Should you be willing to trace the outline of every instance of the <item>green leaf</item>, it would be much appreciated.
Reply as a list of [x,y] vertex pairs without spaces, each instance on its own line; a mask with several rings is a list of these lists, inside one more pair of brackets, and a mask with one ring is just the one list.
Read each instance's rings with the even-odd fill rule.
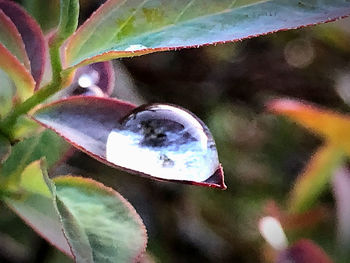
[[35,82],[32,76],[22,63],[13,55],[10,52],[4,45],[0,43],[0,68],[9,75],[15,84],[16,88],[16,93],[22,101],[30,97],[34,92]]
[[61,43],[66,39],[72,34],[74,33],[76,29],[78,24],[79,10],[79,1],[77,0],[60,0],[60,18],[58,28],[55,37],[57,39],[58,43]]
[[8,198],[5,201],[10,208],[30,226],[39,234],[66,254],[72,256],[68,243],[62,231],[62,225],[59,216],[55,207],[54,197],[52,191],[52,187],[50,184],[50,180],[47,175],[42,161],[39,160],[32,163],[25,168],[20,178],[20,183],[17,189],[22,191],[24,196],[20,199]]
[[49,0],[45,1],[41,0],[23,0],[23,5],[26,9],[35,19],[40,25],[41,29],[46,32],[51,29],[57,26],[57,25],[59,21],[59,8],[60,10],[59,4],[60,0]]
[[40,127],[38,123],[34,121],[29,117],[25,115],[21,115],[17,120],[15,125],[14,126],[11,134],[14,140],[21,140],[25,138],[31,137],[39,133],[40,133]]
[[20,34],[15,25],[7,15],[0,9],[0,43],[2,43],[20,62],[24,64],[26,68],[30,71],[30,64],[29,59],[26,52],[24,43]]
[[0,92],[0,118],[1,118],[8,114],[11,109],[13,105],[13,97],[15,96],[16,88],[13,82],[9,76],[0,68],[0,81],[1,85]]
[[62,218],[64,227],[64,231],[71,246],[77,262],[136,262],[145,249],[147,238],[146,231],[142,221],[133,208],[123,197],[112,189],[90,179],[67,176],[54,178],[56,188],[57,202],[57,206]]
[[63,154],[69,149],[67,143],[53,132],[48,130],[46,130],[35,137],[28,138],[16,144],[12,149],[11,155],[8,158],[4,163],[1,173],[5,180],[10,180],[10,182],[15,183],[17,182],[21,174],[27,165],[34,161],[45,157],[47,161],[48,167],[52,167],[57,161],[61,159]]
[[66,62],[68,67],[82,65],[116,58],[137,56],[159,51],[172,50],[180,48],[197,47],[202,45],[220,43],[230,41],[236,41],[282,30],[291,29],[333,20],[350,14],[350,2],[346,0],[306,0],[302,1],[292,0],[196,0],[129,0],[125,1],[115,0],[109,0],[100,7],[78,30],[69,40],[66,49]]
[[[11,145],[7,138],[6,138],[0,134],[0,165],[2,162],[2,161],[6,159],[9,154],[11,150]],[[1,165],[0,166],[1,169]]]
[[298,213],[306,211],[314,204],[329,183],[336,169],[339,168],[344,161],[345,154],[343,150],[332,144],[326,144],[317,151],[309,162],[303,173],[298,176],[290,196],[289,205],[290,211]]

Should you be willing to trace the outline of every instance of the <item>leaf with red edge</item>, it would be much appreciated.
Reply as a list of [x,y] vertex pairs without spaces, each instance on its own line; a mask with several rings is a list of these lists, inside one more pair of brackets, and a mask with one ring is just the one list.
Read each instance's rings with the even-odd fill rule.
[[21,36],[16,27],[13,23],[10,18],[6,16],[4,12],[0,9],[0,43],[2,43],[20,62],[24,64],[27,69],[30,70],[30,63],[26,53],[24,44]]
[[12,21],[16,26],[24,42],[26,51],[30,61],[31,71],[33,77],[36,82],[36,88],[38,88],[40,84],[42,77],[45,65],[45,42],[43,34],[39,26],[33,18],[19,5],[12,1],[4,0],[0,0],[0,8]]
[[289,0],[276,0],[264,1],[260,0],[246,1],[219,0],[205,1],[183,0],[176,1],[162,0],[130,0],[126,1],[114,0],[109,0],[100,7],[76,32],[69,40],[66,50],[66,63],[68,67],[87,64],[94,62],[108,60],[115,58],[137,56],[159,51],[172,50],[180,48],[198,47],[202,45],[220,43],[230,41],[237,41],[282,30],[292,29],[334,20],[350,14],[350,2],[345,0],[307,0],[303,1]]
[[93,180],[79,177],[64,176],[54,178],[57,207],[61,217],[65,234],[71,246],[76,262],[136,262],[142,255],[145,250],[147,242],[147,235],[145,227],[141,219],[132,206],[117,192]]
[[174,181],[185,183],[226,189],[223,179],[223,172],[218,160],[215,144],[207,127],[194,115],[178,107],[162,104],[156,104],[138,107],[131,104],[114,99],[91,97],[72,97],[54,103],[37,110],[32,117],[43,125],[53,130],[76,147],[93,157],[107,164],[132,172],[159,180]]
[[9,52],[9,51],[5,46],[0,43],[0,69],[7,73],[7,74],[13,81],[16,87],[16,93],[19,99],[23,101],[31,96],[34,92],[35,86],[35,82],[32,76],[17,58]]
[[60,92],[54,98],[63,98],[71,96],[87,96],[108,97],[113,91],[115,81],[114,70],[112,62],[109,61],[105,62],[101,62],[95,63],[81,67],[76,70],[74,78],[71,85]]
[[318,246],[309,240],[304,239],[299,241],[285,250],[281,252],[277,259],[276,263],[284,263],[288,262],[299,263],[331,263],[333,262],[329,257],[323,250],[323,249]]

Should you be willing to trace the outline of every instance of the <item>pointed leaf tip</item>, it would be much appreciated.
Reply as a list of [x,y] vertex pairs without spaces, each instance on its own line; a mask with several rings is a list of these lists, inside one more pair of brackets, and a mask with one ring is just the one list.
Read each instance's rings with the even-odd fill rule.
[[224,181],[224,173],[222,165],[220,163],[219,167],[211,177],[204,182],[207,184],[208,184],[208,186],[221,189],[222,190],[226,190],[227,188],[227,187]]

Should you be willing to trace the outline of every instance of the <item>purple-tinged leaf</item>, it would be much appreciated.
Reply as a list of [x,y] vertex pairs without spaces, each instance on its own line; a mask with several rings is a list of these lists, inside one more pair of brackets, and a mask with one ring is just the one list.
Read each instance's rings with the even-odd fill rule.
[[337,211],[338,233],[339,243],[346,251],[349,246],[350,242],[350,208],[349,204],[350,196],[350,173],[348,169],[344,167],[342,167],[335,172],[333,179],[333,189],[336,201]]
[[223,179],[223,170],[219,163],[214,141],[207,127],[194,115],[178,107],[162,104],[155,104],[137,107],[131,104],[114,99],[91,97],[72,97],[43,107],[34,113],[34,119],[43,125],[53,130],[76,147],[93,157],[107,164],[132,172],[159,180],[174,181],[191,184],[214,187],[226,189]]
[[76,262],[137,262],[140,258],[145,250],[147,242],[147,233],[141,219],[129,202],[122,197],[119,193],[93,180],[79,177],[65,176],[54,178],[57,207],[62,220],[64,232],[71,247]]
[[289,262],[298,263],[332,263],[332,261],[324,251],[318,246],[311,241],[304,239],[306,240],[301,240],[285,250],[281,252],[277,259],[276,263],[285,263]]
[[9,52],[7,48],[0,43],[0,69],[7,73],[7,74],[13,81],[16,87],[16,95],[20,100],[24,100],[30,97],[34,92],[35,86],[35,82],[32,76],[16,57]]
[[30,71],[30,63],[25,50],[25,46],[23,42],[22,38],[16,27],[9,17],[5,15],[5,14],[0,8],[0,43],[2,43],[20,62],[24,64],[26,68]]
[[260,0],[246,1],[219,0],[207,1],[181,0],[177,1],[161,0],[130,0],[126,1],[114,0],[109,0],[98,9],[76,32],[69,40],[66,50],[66,61],[67,67],[82,65],[116,58],[137,56],[159,51],[172,50],[180,48],[187,48],[230,41],[237,41],[282,30],[292,29],[334,20],[350,14],[350,2],[346,0],[306,0],[302,1],[292,0],[276,0],[264,1]]
[[45,42],[44,37],[41,30],[39,26],[33,18],[21,7],[13,1],[4,0],[0,0],[0,8],[12,21],[16,26],[24,42],[26,51],[30,61],[31,71],[33,77],[36,82],[36,88],[39,87],[44,70],[45,64]]
[[111,95],[114,87],[115,79],[113,66],[112,62],[108,61],[109,62],[100,62],[81,67],[76,71],[72,84],[67,88],[63,90],[61,94],[58,95],[62,98],[72,96],[92,96],[103,97]]

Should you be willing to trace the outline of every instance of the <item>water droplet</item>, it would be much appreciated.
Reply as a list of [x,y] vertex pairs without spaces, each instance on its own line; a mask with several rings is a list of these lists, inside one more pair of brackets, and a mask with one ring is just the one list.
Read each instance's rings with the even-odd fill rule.
[[79,86],[83,87],[84,88],[89,87],[96,84],[97,83],[99,79],[99,75],[97,71],[93,70],[92,70],[89,72],[85,73],[80,76],[79,75],[78,82]]
[[108,136],[106,148],[106,157],[108,161],[117,165],[136,171],[151,175],[159,178],[201,182],[205,181],[215,173],[219,166],[218,156],[215,144],[211,134],[205,124],[192,114],[178,107],[164,104],[152,104],[139,107],[121,121],[119,127],[113,130]]
[[100,78],[100,74],[96,70],[89,68],[88,69],[88,70],[83,68],[80,72],[79,70],[76,75],[78,79],[74,82],[77,84],[73,85],[74,88],[72,90],[71,95],[75,95],[93,96],[104,97],[105,95],[103,91],[96,84],[99,82]]
[[72,91],[72,95],[75,96],[79,96],[81,95],[86,96],[90,96],[105,97],[105,95],[102,90],[98,87],[94,85],[93,86],[85,87],[78,86]]
[[135,45],[131,45],[124,50],[127,51],[136,51],[144,49],[147,49],[147,47],[143,45],[139,44],[133,44]]

